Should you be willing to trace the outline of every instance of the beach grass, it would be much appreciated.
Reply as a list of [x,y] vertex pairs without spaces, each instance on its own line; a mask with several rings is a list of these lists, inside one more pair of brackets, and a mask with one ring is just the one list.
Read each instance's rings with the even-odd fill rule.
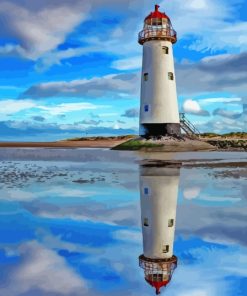
[[138,140],[134,140],[132,139],[114,147],[113,150],[139,150],[143,148],[151,148],[162,147],[165,145],[163,144],[159,144],[148,142]]

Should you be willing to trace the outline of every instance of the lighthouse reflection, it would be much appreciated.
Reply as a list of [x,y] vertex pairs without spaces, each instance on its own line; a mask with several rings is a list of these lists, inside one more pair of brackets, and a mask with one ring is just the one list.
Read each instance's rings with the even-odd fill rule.
[[143,163],[140,167],[140,189],[141,211],[141,215],[143,242],[143,254],[139,256],[139,266],[144,269],[144,274],[146,282],[156,289],[156,294],[160,294],[161,288],[166,286],[171,280],[173,272],[177,266],[177,258],[173,253],[174,238],[176,221],[176,214],[178,191],[180,171],[181,164],[179,163],[164,165],[156,163]]

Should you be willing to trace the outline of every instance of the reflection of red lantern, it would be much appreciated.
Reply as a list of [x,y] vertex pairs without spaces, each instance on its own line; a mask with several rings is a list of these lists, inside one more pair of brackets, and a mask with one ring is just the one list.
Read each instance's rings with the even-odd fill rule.
[[166,286],[170,281],[172,277],[173,272],[177,266],[177,257],[175,256],[170,257],[172,258],[166,259],[153,259],[147,258],[143,255],[142,255],[140,256],[139,257],[139,266],[144,269],[145,279],[151,286],[155,288],[157,296],[159,293],[160,295],[160,290],[161,288]]

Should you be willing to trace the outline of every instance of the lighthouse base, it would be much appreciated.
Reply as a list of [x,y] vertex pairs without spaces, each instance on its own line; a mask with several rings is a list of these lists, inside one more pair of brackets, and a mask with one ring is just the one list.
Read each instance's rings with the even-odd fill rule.
[[163,136],[167,136],[167,135],[180,137],[181,135],[180,123],[169,123],[155,124],[151,124],[147,123],[149,124],[141,124],[140,129],[140,136],[145,137],[152,137],[152,136],[156,137]]

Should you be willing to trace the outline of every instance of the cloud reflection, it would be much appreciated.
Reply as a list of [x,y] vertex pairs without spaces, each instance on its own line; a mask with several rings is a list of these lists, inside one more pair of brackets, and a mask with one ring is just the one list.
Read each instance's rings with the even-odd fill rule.
[[[34,180],[23,184],[21,189],[18,184],[13,183],[13,188],[7,188],[8,184],[0,188],[0,262],[1,266],[0,283],[0,294],[10,296],[29,295],[46,295],[50,296],[69,295],[74,296],[139,295],[146,296],[153,295],[153,289],[144,282],[143,272],[138,265],[138,257],[142,252],[142,245],[140,225],[141,217],[139,202],[139,192],[136,188],[139,182],[138,165],[130,158],[122,158],[123,165],[119,165],[115,159],[111,161],[102,156],[97,168],[93,159],[93,151],[90,162],[85,169],[83,162],[75,165],[71,162],[63,163],[62,170],[73,168],[73,172],[82,178],[86,176],[98,178],[100,173],[106,181],[97,180],[93,183],[73,184],[74,176],[65,180],[63,176],[47,179],[43,184]],[[225,168],[181,168],[174,253],[179,257],[179,264],[164,294],[170,296],[199,295],[214,296],[236,296],[234,287],[238,287],[239,296],[245,295],[244,288],[237,285],[246,279],[247,249],[245,179],[243,172],[238,179],[231,175],[220,174]],[[42,171],[51,166],[51,162],[39,162]],[[26,164],[24,160],[18,168],[17,174],[22,174]],[[8,162],[6,166],[13,166],[13,162]],[[129,188],[128,184],[137,184]],[[234,202],[225,198],[230,197]],[[55,166],[61,168],[60,163]],[[106,170],[102,167],[107,164]]]

